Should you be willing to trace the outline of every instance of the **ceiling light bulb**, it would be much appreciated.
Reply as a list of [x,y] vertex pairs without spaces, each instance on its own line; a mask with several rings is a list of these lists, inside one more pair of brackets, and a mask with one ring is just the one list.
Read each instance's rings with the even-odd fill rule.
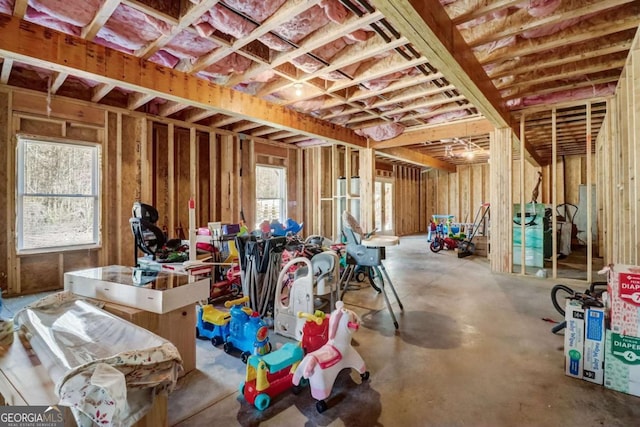
[[300,83],[295,83],[294,85],[295,91],[295,95],[299,97],[302,96],[302,86],[304,86]]

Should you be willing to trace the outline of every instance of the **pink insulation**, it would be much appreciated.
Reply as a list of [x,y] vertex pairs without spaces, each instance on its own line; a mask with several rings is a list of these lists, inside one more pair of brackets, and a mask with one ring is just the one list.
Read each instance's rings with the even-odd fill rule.
[[[329,19],[322,8],[318,6],[313,6],[295,17],[295,18],[275,28],[273,32],[294,43],[296,43],[301,40],[309,34],[328,23]],[[263,43],[272,49],[280,51],[286,51],[291,50],[291,46],[272,34],[267,34],[259,38]]]
[[532,106],[544,104],[548,104],[585,99],[596,97],[609,96],[614,94],[616,85],[615,83],[611,83],[607,84],[601,84],[590,87],[579,88],[561,92],[543,95],[526,97],[507,101],[507,106],[510,108],[516,108]]
[[372,139],[375,141],[381,141],[393,138],[399,135],[404,131],[405,127],[397,123],[386,123],[386,124],[355,130],[356,134]]
[[[354,41],[346,37],[341,37],[319,48],[312,51],[313,54],[323,59],[327,62],[340,51],[349,44],[353,44]],[[322,68],[323,64],[319,61],[308,55],[301,55],[291,61],[297,68],[307,73],[312,73]]]
[[80,34],[80,28],[52,17],[46,13],[40,12],[29,6],[27,9],[24,20],[46,27],[72,35],[79,36]]
[[0,13],[3,13],[11,15],[13,13],[14,1],[15,0],[0,0]]
[[182,31],[173,38],[168,44],[163,47],[163,50],[177,58],[191,61],[193,63],[200,57],[210,52],[219,46],[212,40],[203,38],[189,31]]
[[561,4],[563,0],[529,0],[516,5],[517,8],[526,9],[528,14],[533,17],[543,17],[548,15],[555,11]]
[[159,50],[152,55],[148,60],[155,63],[166,67],[173,68],[179,63],[179,58],[178,58],[163,50]]
[[91,22],[99,8],[103,2],[100,0],[85,0],[81,1],[58,0],[29,0],[29,5],[39,12],[48,15],[52,18],[79,27],[83,27],[87,25]]
[[134,51],[130,49],[125,48],[117,44],[111,42],[100,37],[96,36],[93,41],[96,43],[112,49],[120,51],[125,53],[132,54]]
[[426,122],[429,124],[435,124],[442,123],[453,120],[462,118],[468,116],[469,113],[465,110],[456,110],[458,111],[453,111],[437,115],[427,119]]
[[202,15],[201,20],[194,25],[199,34],[205,37],[211,35],[216,28],[223,33],[228,34],[236,38],[240,38],[245,37],[255,29],[256,25],[232,11],[218,4],[211,9],[206,13]]
[[230,7],[250,17],[255,21],[261,23],[275,13],[286,0],[226,0],[223,2]]
[[171,27],[163,21],[154,18],[124,4],[120,4],[115,10],[111,17],[99,31],[97,36],[111,43],[134,51],[140,49],[145,46],[150,42],[158,39],[161,35],[171,33]]
[[361,84],[361,85],[370,90],[374,91],[381,90],[385,88],[395,81],[399,80],[407,75],[417,75],[417,70],[413,67],[389,74],[379,78],[370,80]]
[[[211,35],[216,29],[219,31],[237,38],[245,37],[255,29],[256,25],[234,12],[223,6],[218,4],[216,5],[201,17],[194,25],[199,34],[206,37]],[[229,0],[224,3],[232,8],[248,16],[255,21],[261,23],[273,14],[284,2],[284,0],[273,0],[266,2],[262,0]]]
[[307,113],[320,110],[324,106],[325,100],[325,96],[320,96],[322,97],[317,97],[312,99],[297,101],[290,106],[295,110]]
[[337,0],[320,0],[320,6],[324,11],[327,17],[332,21],[338,24],[342,24],[348,15],[348,12],[344,6]]
[[251,60],[243,56],[236,53],[233,53],[208,67],[200,73],[206,76],[216,78],[225,77],[232,73],[243,74],[251,64]]

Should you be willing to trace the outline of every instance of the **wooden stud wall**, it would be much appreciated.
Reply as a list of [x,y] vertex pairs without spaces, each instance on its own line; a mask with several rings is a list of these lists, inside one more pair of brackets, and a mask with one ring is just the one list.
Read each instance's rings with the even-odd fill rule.
[[[423,174],[423,184],[426,189],[425,211],[423,215],[426,221],[430,220],[432,215],[437,214],[441,215],[445,214],[454,215],[456,222],[473,223],[481,205],[489,201],[489,164],[474,164],[457,166],[457,172],[450,173],[433,169]],[[427,230],[428,223],[421,229]]]
[[15,284],[15,248],[13,244],[14,238],[13,203],[14,176],[13,171],[14,161],[12,161],[13,153],[13,137],[10,124],[10,113],[12,110],[12,92],[0,90],[0,158],[2,162],[0,165],[0,182],[7,184],[0,191],[0,291],[9,289],[9,284]]
[[[181,224],[184,232],[188,236],[188,198],[196,195],[197,225],[204,226],[211,221],[239,222],[241,206],[250,225],[255,215],[255,164],[258,156],[266,156],[269,162],[286,167],[290,187],[300,200],[296,207],[300,213],[305,209],[302,200],[302,158],[300,149],[264,144],[261,139],[244,139],[241,152],[238,137],[227,132],[167,119],[153,118],[138,113],[104,107],[84,102],[53,97],[51,103],[51,115],[47,116],[47,103],[44,95],[28,91],[0,88],[0,157],[4,162],[0,174],[3,189],[0,193],[0,287],[12,295],[31,293],[62,288],[63,272],[111,264],[133,265],[133,239],[128,222],[133,202],[138,200],[155,206],[160,215],[158,226],[166,228],[170,237],[174,237],[176,227]],[[98,249],[16,256],[15,249],[15,146],[17,133],[102,143],[102,246]]]
[[616,263],[640,265],[640,183],[638,179],[640,175],[640,32],[635,39],[616,91],[614,98],[608,102],[607,115],[596,142],[596,152],[603,157],[596,159],[599,170],[597,180],[599,188],[598,197],[603,199],[602,218],[604,264]]

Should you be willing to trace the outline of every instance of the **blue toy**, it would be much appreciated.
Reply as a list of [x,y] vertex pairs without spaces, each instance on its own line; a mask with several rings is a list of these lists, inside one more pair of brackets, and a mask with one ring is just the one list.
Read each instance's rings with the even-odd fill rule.
[[[201,339],[210,339],[213,345],[217,346],[224,343],[227,339],[229,335],[229,324],[231,317],[230,313],[219,310],[214,307],[210,304],[198,305],[197,310],[196,338]],[[242,302],[238,302],[240,305]]]
[[250,300],[247,296],[239,299],[225,302],[225,307],[231,307],[230,311],[229,334],[224,344],[224,351],[229,354],[238,349],[241,353],[241,358],[243,363],[247,363],[249,355],[265,355],[271,351],[271,346],[268,336],[268,327],[264,321],[260,318],[259,313],[255,312],[242,304]]

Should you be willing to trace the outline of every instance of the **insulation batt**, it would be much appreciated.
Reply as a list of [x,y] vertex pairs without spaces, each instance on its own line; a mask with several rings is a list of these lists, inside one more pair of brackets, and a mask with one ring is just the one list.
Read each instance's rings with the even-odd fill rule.
[[15,0],[0,0],[0,13],[2,13],[10,15],[13,13],[14,1]]
[[580,88],[557,93],[521,98],[507,101],[507,106],[510,108],[523,107],[539,105],[549,103],[555,103],[583,99],[587,99],[593,97],[607,96],[615,94],[616,83],[611,83],[609,84],[602,84],[591,87]]
[[214,29],[216,29],[224,33],[232,36],[236,38],[243,38],[250,34],[257,26],[249,21],[226,8],[218,4],[211,9],[206,13],[202,15],[201,20],[209,24],[208,26],[203,25],[199,22],[195,27],[199,34],[206,37],[212,34]]
[[148,60],[155,63],[166,67],[173,68],[179,63],[179,58],[178,58],[163,50],[159,50],[152,55]]
[[218,44],[211,40],[200,37],[189,31],[182,31],[173,38],[163,49],[170,54],[180,59],[185,59],[194,62],[200,57],[210,52],[219,46]]
[[243,74],[251,64],[251,60],[236,53],[233,53],[206,68],[201,73],[216,78],[226,76],[232,73],[236,73]]
[[224,3],[230,7],[250,17],[257,22],[261,23],[275,13],[286,0],[271,0],[267,1],[263,0],[224,0]]
[[54,18],[47,14],[40,12],[29,6],[27,9],[25,16],[25,20],[49,28],[68,34],[79,36],[80,34],[80,28]]
[[[200,18],[194,25],[199,34],[206,37],[212,34],[216,29],[237,38],[241,38],[246,36],[257,27],[254,24],[225,7],[217,4]],[[230,0],[224,2],[230,7],[250,17],[255,21],[261,23],[273,14],[284,2],[284,0],[274,0],[266,2],[262,0]]]
[[39,12],[46,14],[53,18],[78,27],[84,27],[90,23],[103,2],[100,0],[83,0],[82,2],[65,0],[29,0],[29,5]]
[[150,42],[157,39],[164,34],[169,34],[171,30],[170,26],[164,22],[147,15],[137,10],[120,3],[106,24],[100,30],[97,35],[103,39],[126,49],[137,50],[143,47]]
[[468,115],[467,110],[457,110],[459,111],[454,111],[441,114],[427,119],[426,122],[430,124],[434,124],[441,123],[452,120],[462,118]]
[[[318,6],[313,6],[295,17],[291,20],[275,28],[273,32],[294,43],[296,43],[301,40],[309,34],[328,23],[329,19],[322,8]],[[271,49],[279,51],[287,51],[292,49],[290,45],[272,34],[266,34],[258,39]]]
[[325,96],[320,96],[322,97],[317,97],[312,99],[299,101],[292,104],[291,107],[296,110],[303,112],[308,112],[320,110],[323,106],[325,102]]
[[364,136],[374,140],[375,141],[381,141],[393,138],[399,135],[404,131],[405,127],[397,123],[388,123],[380,125],[356,130],[355,133],[361,136]]

